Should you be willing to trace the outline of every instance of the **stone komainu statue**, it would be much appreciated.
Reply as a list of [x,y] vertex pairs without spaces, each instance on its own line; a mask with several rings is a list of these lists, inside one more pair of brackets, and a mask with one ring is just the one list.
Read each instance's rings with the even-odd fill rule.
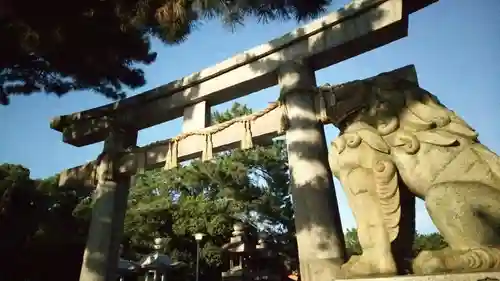
[[423,251],[413,262],[413,271],[417,274],[426,274],[442,272],[459,272],[482,271],[500,268],[500,161],[497,155],[479,142],[477,133],[462,119],[439,102],[436,97],[413,82],[390,73],[384,73],[370,79],[351,82],[331,89],[331,94],[323,97],[328,100],[327,116],[340,130],[340,136],[333,141],[329,158],[332,171],[342,184],[357,222],[359,241],[363,250],[362,255],[351,258],[342,268],[347,276],[396,274],[396,264],[391,245],[401,232],[402,202],[400,193],[407,191],[424,200],[429,214],[441,234],[448,243],[450,248],[437,251]]

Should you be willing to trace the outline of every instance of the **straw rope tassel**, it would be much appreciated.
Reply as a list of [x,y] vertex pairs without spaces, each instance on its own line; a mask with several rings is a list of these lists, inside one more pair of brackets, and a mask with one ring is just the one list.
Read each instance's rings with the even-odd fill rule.
[[253,138],[251,130],[251,120],[245,120],[244,123],[244,136],[241,142],[241,148],[244,149],[249,149],[253,147]]
[[326,122],[328,119],[327,113],[327,109],[326,100],[323,92],[320,91],[319,93],[315,95],[315,102],[316,112],[318,120],[322,122]]
[[280,107],[282,112],[281,113],[280,125],[279,132],[277,133],[281,134],[285,133],[288,130],[289,126],[288,114],[286,105],[284,100],[280,103],[279,107]]
[[174,140],[171,144],[171,160],[170,158],[171,164],[171,168],[176,168],[178,165],[178,140]]
[[178,166],[178,152],[177,154],[178,148],[178,140],[171,140],[168,144],[166,159],[165,163],[164,170],[168,170],[174,168]]
[[91,173],[90,177],[91,179],[92,185],[97,187],[98,182],[97,173],[97,161],[95,162],[96,164],[93,164],[92,172]]
[[98,169],[100,168],[101,163],[103,159],[103,158],[107,155],[103,152],[98,155],[97,159],[93,161],[93,168],[91,173],[91,177],[94,184],[94,186],[98,187],[97,186],[99,182],[99,173]]
[[165,159],[165,161],[164,170],[168,170],[172,168],[172,148],[173,146],[172,141],[169,141],[167,147],[167,153]]
[[[99,161],[95,160],[91,162],[92,168],[91,172],[89,178],[90,176],[90,183],[94,186],[96,187],[98,182],[97,175],[97,168],[98,162]],[[64,175],[62,174],[64,173],[67,178],[69,171],[70,170],[65,170],[60,176]]]
[[202,161],[206,161],[211,160],[213,156],[212,151],[213,146],[212,139],[212,134],[210,133],[206,133],[205,136],[205,143],[204,148],[202,154]]

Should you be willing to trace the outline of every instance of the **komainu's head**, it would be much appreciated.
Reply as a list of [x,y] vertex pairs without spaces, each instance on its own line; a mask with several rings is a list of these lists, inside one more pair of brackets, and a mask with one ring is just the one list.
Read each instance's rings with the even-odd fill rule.
[[[336,86],[324,86],[319,88],[324,97],[326,108],[326,114],[329,120],[343,133],[363,127],[373,127],[379,135],[386,136],[401,128],[411,132],[420,132],[432,130],[442,132],[439,134],[450,134],[455,136],[449,139],[463,138],[473,141],[477,141],[477,133],[468,124],[452,111],[445,107],[434,95],[422,88],[415,82],[390,72],[381,74],[369,79],[355,81]],[[424,141],[433,143],[437,139],[431,140],[427,139]]]
[[408,101],[412,100],[416,102],[426,102],[422,99],[428,98],[425,90],[419,88],[418,84],[390,73],[383,73],[379,75],[365,80],[358,80],[334,86],[326,85],[320,87],[319,89],[325,99],[327,115],[330,121],[338,128],[342,131],[350,124],[356,121],[362,121],[376,127],[390,119],[398,118]]

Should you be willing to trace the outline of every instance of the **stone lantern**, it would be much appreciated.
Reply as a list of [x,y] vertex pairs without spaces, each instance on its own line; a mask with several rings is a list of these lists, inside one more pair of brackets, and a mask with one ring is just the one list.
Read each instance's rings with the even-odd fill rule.
[[[256,231],[250,227],[237,222],[233,227],[233,233],[229,243],[226,244],[221,248],[229,254],[229,270],[222,273],[223,280],[228,281],[239,280],[243,281],[264,280],[279,280],[279,274],[273,274],[269,273],[270,264],[277,261],[275,255],[267,248],[267,240],[268,236],[264,233],[257,235]],[[271,271],[276,268],[272,267]]]
[[169,272],[173,269],[183,264],[182,262],[173,262],[169,256],[161,253],[165,243],[165,239],[161,238],[155,238],[153,247],[155,251],[141,259],[140,264],[141,268],[145,271],[145,277],[144,281],[165,281]]
[[223,250],[228,252],[229,258],[229,270],[222,273],[222,278],[226,280],[241,280],[245,266],[245,256],[248,251],[248,245],[245,233],[243,224],[239,223],[234,223],[233,228],[232,237],[230,238],[230,242],[222,246]]

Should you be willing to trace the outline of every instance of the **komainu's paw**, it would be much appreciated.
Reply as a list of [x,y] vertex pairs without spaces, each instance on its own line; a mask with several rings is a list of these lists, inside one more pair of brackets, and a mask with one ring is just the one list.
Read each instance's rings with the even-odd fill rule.
[[422,251],[416,258],[413,263],[413,267],[414,273],[422,275],[427,274],[448,273],[452,272],[456,273],[475,272],[500,269],[500,250],[495,248],[489,248],[485,247],[466,250],[453,250],[449,248],[436,251]]
[[423,251],[417,256],[413,262],[413,269],[414,273],[420,275],[424,275],[438,273],[443,273],[449,271],[445,265],[444,256],[441,249],[441,251]]
[[344,264],[341,268],[342,275],[346,278],[351,278],[368,276],[373,277],[389,276],[393,276],[397,274],[397,271],[395,263],[391,257],[386,258],[388,259],[380,258],[374,259],[364,255],[360,255],[358,256],[352,256],[347,263]]

